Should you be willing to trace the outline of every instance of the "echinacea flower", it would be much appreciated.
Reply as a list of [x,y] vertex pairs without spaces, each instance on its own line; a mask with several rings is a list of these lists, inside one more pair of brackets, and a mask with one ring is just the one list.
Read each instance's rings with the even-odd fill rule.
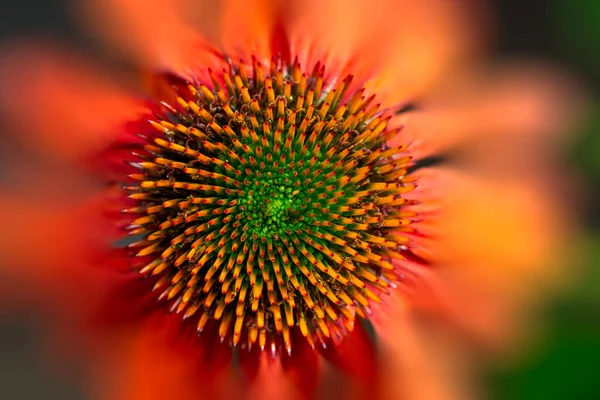
[[[511,332],[509,324],[550,274],[540,270],[563,228],[552,192],[558,179],[543,135],[560,129],[568,93],[558,93],[553,77],[512,70],[477,69],[469,65],[480,46],[471,8],[443,1],[345,2],[231,1],[221,3],[176,1],[78,2],[86,25],[140,66],[143,85],[131,93],[90,62],[47,44],[20,44],[6,50],[0,77],[2,107],[18,137],[2,140],[25,143],[28,167],[16,170],[19,184],[3,197],[2,252],[6,281],[29,289],[2,288],[7,301],[30,301],[53,316],[64,349],[85,349],[96,378],[96,394],[105,398],[285,398],[341,395],[352,398],[463,398],[469,394],[461,384],[462,360],[449,349],[456,330],[495,340]],[[457,79],[462,68],[469,73],[469,80]],[[114,243],[128,237],[125,249]]]

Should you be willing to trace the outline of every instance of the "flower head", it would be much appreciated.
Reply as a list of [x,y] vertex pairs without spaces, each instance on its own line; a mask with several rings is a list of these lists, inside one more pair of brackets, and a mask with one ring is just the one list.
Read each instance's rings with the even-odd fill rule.
[[406,258],[408,237],[402,235],[416,213],[403,210],[409,202],[401,196],[414,188],[414,177],[407,175],[412,161],[404,146],[388,146],[387,141],[399,131],[386,129],[390,117],[381,112],[373,97],[365,98],[363,89],[351,88],[351,75],[335,83],[324,80],[324,67],[317,65],[311,74],[303,73],[298,62],[288,66],[275,58],[267,69],[255,58],[249,69],[242,61],[219,74],[209,71],[211,82],[181,85],[171,105],[163,100],[148,132],[137,132],[143,140],[133,152],[140,160],[132,164],[141,171],[128,176],[137,183],[124,187],[135,206],[122,211],[137,216],[128,228],[133,235],[143,235],[143,239],[128,246],[149,259],[139,272],[160,277],[153,288],[162,291],[159,297],[174,301],[173,308],[185,318],[197,316],[199,332],[212,319],[219,321],[218,333],[222,340],[273,347],[282,346],[292,353],[291,335],[300,334],[311,343],[325,344],[328,337],[338,341],[354,326],[356,319],[370,313],[369,302],[381,302],[380,296],[400,280],[391,261]]

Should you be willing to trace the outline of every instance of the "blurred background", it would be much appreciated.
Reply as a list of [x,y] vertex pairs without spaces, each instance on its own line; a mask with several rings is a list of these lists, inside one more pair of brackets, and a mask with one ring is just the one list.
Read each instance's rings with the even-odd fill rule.
[[[600,0],[495,0],[494,4],[498,28],[493,49],[495,57],[522,56],[547,59],[567,68],[582,79],[590,94],[592,101],[588,118],[579,129],[581,133],[571,146],[564,149],[564,156],[574,171],[574,177],[582,182],[588,199],[584,204],[582,212],[585,228],[581,242],[586,256],[563,261],[577,270],[584,270],[565,290],[545,307],[546,321],[535,341],[516,356],[487,363],[484,373],[485,383],[492,399],[585,399],[600,398],[600,383],[597,366],[600,359],[600,208],[596,206],[600,197]],[[0,397],[10,399],[87,399],[82,384],[48,374],[40,360],[41,346],[39,322],[32,316],[0,318]],[[38,33],[66,38],[77,41],[78,33],[65,11],[67,2],[51,1],[20,0],[4,3],[0,8],[0,40],[25,34]]]

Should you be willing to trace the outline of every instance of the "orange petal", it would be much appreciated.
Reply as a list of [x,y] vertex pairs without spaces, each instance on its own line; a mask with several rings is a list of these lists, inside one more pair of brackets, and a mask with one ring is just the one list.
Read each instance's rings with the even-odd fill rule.
[[560,143],[558,136],[572,134],[569,129],[581,112],[583,95],[572,78],[559,71],[540,66],[515,63],[495,69],[472,71],[458,79],[448,81],[428,98],[418,105],[419,110],[400,115],[391,121],[391,126],[404,126],[403,130],[394,138],[394,142],[412,142],[411,148],[417,158],[457,150],[461,150],[461,157],[483,164],[499,166],[504,169],[511,166],[522,169],[531,167]]
[[276,55],[273,51],[273,42],[276,38],[278,24],[280,24],[282,8],[275,0],[253,0],[249,1],[233,0],[226,0],[223,5],[223,17],[222,29],[219,40],[228,56],[236,57],[254,55],[264,62],[269,62],[272,55]]
[[[191,68],[197,65],[210,64],[209,60],[213,60],[207,42],[199,32],[204,28],[212,35],[215,28],[212,24],[216,17],[211,7],[201,7],[211,2],[200,2],[194,3],[183,0],[139,0],[111,2],[99,2],[91,0],[80,0],[77,5],[78,16],[83,25],[108,42],[111,49],[118,49],[130,56],[138,63],[155,70],[167,70],[185,76],[190,76]],[[201,16],[201,21],[196,21],[199,30],[191,27],[192,5]]]
[[100,69],[75,54],[63,49],[37,42],[14,43],[2,51],[3,58],[0,64],[0,109],[7,119],[13,137],[24,142],[27,147],[36,147],[66,157],[78,157],[96,150],[115,138],[120,124],[136,117],[143,109],[141,104],[117,82],[109,80]]
[[389,0],[379,6],[379,23],[381,27],[363,46],[364,55],[376,59],[381,66],[371,87],[385,99],[387,104],[403,104],[417,100],[429,91],[436,84],[446,79],[470,61],[487,37],[488,16],[480,1],[466,1],[457,3],[440,0],[421,1],[417,3],[409,0],[399,1]]
[[[567,216],[561,209],[553,192],[559,188],[546,181],[544,176],[538,176],[536,181],[530,176],[508,178],[485,175],[481,176],[456,169],[439,168],[421,171],[423,185],[437,186],[439,198],[432,200],[439,202],[439,218],[427,222],[435,226],[439,240],[435,245],[440,247],[435,261],[451,262],[455,263],[480,261],[486,265],[504,266],[514,272],[525,271],[547,260],[556,243],[556,239],[561,237]],[[427,203],[430,199],[422,198],[422,202]]]
[[[415,97],[420,95],[434,82],[440,79],[456,61],[470,51],[483,35],[474,35],[474,20],[470,19],[472,3],[462,4],[436,0],[419,2],[386,0],[375,3],[356,0],[341,2],[331,0],[298,2],[289,15],[290,38],[302,60],[308,60],[309,67],[317,59],[340,61],[345,66],[341,72],[368,76],[374,79],[367,86],[380,95],[387,105],[391,106],[413,101]],[[482,14],[477,14],[477,22],[485,18]]]
[[473,385],[469,385],[470,378],[463,355],[467,352],[445,332],[443,326],[425,322],[417,317],[396,292],[385,298],[385,313],[380,312],[372,320],[380,341],[379,345],[380,357],[379,361],[381,372],[375,398],[388,399],[404,398],[408,399],[455,400],[474,398]]
[[414,227],[425,236],[416,242],[415,251],[432,263],[433,275],[427,279],[426,285],[432,296],[437,297],[438,305],[464,328],[480,338],[496,344],[506,343],[521,335],[524,328],[521,314],[559,282],[563,272],[558,261],[564,258],[561,249],[568,248],[572,233],[567,210],[558,200],[557,193],[563,193],[557,174],[541,175],[524,174],[511,177],[469,173],[454,168],[421,170],[420,184],[423,191],[411,194],[420,200],[431,212]]

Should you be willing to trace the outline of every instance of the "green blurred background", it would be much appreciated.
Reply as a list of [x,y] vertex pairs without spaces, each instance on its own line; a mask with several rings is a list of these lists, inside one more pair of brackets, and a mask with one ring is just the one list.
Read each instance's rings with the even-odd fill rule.
[[544,0],[508,1],[497,0],[497,7],[500,12],[499,53],[509,55],[535,55],[554,60],[568,67],[583,79],[592,99],[588,116],[574,145],[564,153],[584,184],[585,195],[589,196],[583,211],[585,229],[583,241],[584,257],[571,267],[575,271],[582,271],[569,289],[553,300],[544,308],[546,322],[531,348],[520,357],[490,366],[486,381],[496,399],[600,399],[600,210],[597,206],[600,197],[600,0]]
[[[578,258],[577,265],[570,265],[574,271],[583,271],[569,288],[544,307],[546,322],[531,346],[516,357],[490,363],[484,373],[486,386],[490,389],[492,399],[600,399],[600,315],[600,208],[595,206],[600,199],[600,0],[494,0],[498,28],[496,38],[495,54],[499,59],[508,56],[533,56],[555,61],[571,70],[582,79],[592,98],[589,115],[578,137],[570,148],[565,148],[565,156],[584,185],[588,199],[583,210],[585,232],[582,240],[585,257]],[[74,399],[85,398],[81,389],[68,382],[58,382],[45,374],[36,359],[39,348],[39,336],[38,323],[25,316],[14,321],[3,320],[0,326],[0,387],[9,389],[0,397],[25,399],[48,398]],[[37,32],[47,32],[77,40],[77,32],[65,14],[65,1],[21,0],[2,4],[0,11],[0,38]]]

